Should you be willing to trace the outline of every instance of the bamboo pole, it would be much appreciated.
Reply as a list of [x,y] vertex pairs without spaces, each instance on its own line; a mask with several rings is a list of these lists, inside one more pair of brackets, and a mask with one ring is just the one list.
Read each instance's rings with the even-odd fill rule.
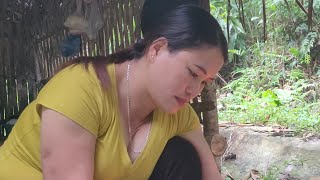
[[115,51],[117,51],[120,47],[121,42],[119,41],[122,39],[119,39],[119,26],[118,19],[119,21],[118,8],[118,2],[116,5],[117,7],[114,7],[114,17],[113,15],[114,19],[114,31],[113,35],[115,39]]
[[133,4],[132,0],[129,0],[129,4],[125,7],[127,7],[126,13],[127,11],[128,18],[127,16],[128,22],[128,28],[129,32],[130,44],[133,44],[135,41],[134,36],[133,21]]
[[[4,39],[5,38],[4,35],[5,35],[4,28],[0,28],[0,121],[3,121],[5,116],[6,98],[6,93],[5,78],[6,80],[5,73],[5,47],[6,45]],[[1,1],[0,4],[0,27],[5,27],[4,21],[5,19],[5,13],[4,13],[7,6],[8,1]],[[4,127],[0,126],[0,136],[3,136],[4,134],[3,128]]]

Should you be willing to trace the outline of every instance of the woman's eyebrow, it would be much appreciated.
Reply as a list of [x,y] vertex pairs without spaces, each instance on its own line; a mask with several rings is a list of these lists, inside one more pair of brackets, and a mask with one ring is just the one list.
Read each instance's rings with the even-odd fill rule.
[[[207,75],[207,73],[206,69],[199,65],[195,64],[193,65],[195,66],[199,69],[206,75]],[[208,78],[213,81],[215,79],[213,78]]]
[[206,69],[201,66],[196,64],[193,64],[198,68],[206,75],[207,75],[207,71],[205,70]]

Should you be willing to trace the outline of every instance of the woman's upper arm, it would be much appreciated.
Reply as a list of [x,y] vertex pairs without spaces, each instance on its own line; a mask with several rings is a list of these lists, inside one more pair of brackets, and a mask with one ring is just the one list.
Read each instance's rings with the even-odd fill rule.
[[194,145],[198,153],[201,160],[203,179],[206,180],[222,180],[221,176],[216,165],[213,155],[203,135],[201,128],[188,132],[181,135],[180,136],[184,138]]
[[96,137],[91,133],[75,122],[63,115],[53,110],[43,107],[42,106],[41,120],[40,143],[41,159],[43,175],[45,180],[57,179],[72,180],[92,180],[94,175],[94,161]]

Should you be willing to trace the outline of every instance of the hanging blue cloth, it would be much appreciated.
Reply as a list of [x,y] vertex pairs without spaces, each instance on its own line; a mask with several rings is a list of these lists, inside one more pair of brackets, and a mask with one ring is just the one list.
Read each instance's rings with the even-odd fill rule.
[[62,56],[67,57],[78,55],[79,51],[80,53],[81,39],[81,35],[75,35],[69,34],[66,39],[62,42],[61,47],[61,52]]

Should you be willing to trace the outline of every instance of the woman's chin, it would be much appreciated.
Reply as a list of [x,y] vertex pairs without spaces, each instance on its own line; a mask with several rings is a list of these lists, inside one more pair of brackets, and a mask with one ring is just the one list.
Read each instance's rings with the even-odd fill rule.
[[173,107],[167,107],[161,108],[163,111],[169,114],[176,114],[181,108],[182,110],[182,106],[175,106]]
[[167,113],[170,114],[175,114],[185,106],[187,104],[180,104],[175,101],[170,102],[170,104],[168,101],[164,103],[158,103],[157,107],[162,111]]

